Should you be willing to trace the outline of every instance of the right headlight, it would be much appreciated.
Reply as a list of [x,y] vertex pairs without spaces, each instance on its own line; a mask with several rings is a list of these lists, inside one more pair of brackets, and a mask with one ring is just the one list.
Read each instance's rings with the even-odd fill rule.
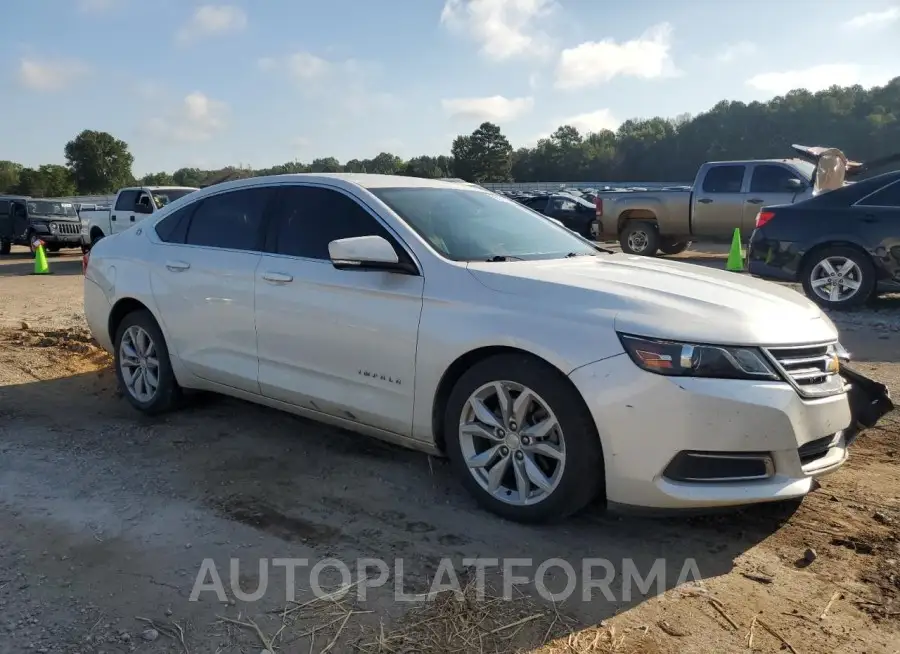
[[649,372],[669,376],[682,376],[727,379],[735,379],[777,381],[779,377],[758,348],[700,344],[654,339],[624,334],[618,334],[625,351],[636,365]]

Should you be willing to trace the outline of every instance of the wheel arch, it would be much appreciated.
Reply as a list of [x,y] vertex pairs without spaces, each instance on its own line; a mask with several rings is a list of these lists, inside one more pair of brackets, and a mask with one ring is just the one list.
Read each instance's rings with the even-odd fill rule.
[[491,357],[503,354],[514,354],[526,356],[535,359],[557,371],[559,375],[583,403],[585,410],[589,412],[587,404],[575,385],[559,367],[541,356],[523,349],[511,346],[501,345],[494,345],[475,348],[459,356],[448,366],[439,382],[433,399],[431,420],[435,447],[442,453],[446,453],[446,436],[443,431],[443,418],[450,395],[457,382],[464,373],[473,366]]
[[115,344],[115,339],[119,326],[124,318],[132,312],[140,310],[145,310],[152,315],[162,330],[162,327],[159,320],[150,307],[139,300],[132,297],[123,297],[116,301],[109,313],[107,326],[110,342]]
[[656,212],[650,209],[626,209],[617,217],[617,233],[619,236],[627,224],[633,221],[643,221],[651,223],[658,227],[658,218]]

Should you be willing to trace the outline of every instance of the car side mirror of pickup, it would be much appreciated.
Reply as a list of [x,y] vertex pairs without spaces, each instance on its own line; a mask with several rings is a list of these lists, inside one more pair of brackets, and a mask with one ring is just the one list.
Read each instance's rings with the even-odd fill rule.
[[393,245],[385,238],[375,235],[354,237],[331,241],[328,246],[329,256],[334,267],[338,269],[371,270],[403,273],[404,274],[418,274],[417,269],[411,264],[401,261]]
[[153,214],[153,208],[146,204],[140,203],[136,203],[134,211],[141,214]]
[[805,189],[807,185],[804,181],[798,178],[792,178],[787,181],[786,185],[789,190],[795,191],[799,191]]

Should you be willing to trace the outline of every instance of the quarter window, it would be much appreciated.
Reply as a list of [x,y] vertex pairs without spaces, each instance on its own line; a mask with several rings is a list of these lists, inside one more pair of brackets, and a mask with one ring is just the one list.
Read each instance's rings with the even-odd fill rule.
[[227,192],[202,199],[191,220],[187,232],[186,242],[191,245],[240,250],[261,250],[261,232],[262,218],[266,202],[271,192],[270,187],[257,187]]

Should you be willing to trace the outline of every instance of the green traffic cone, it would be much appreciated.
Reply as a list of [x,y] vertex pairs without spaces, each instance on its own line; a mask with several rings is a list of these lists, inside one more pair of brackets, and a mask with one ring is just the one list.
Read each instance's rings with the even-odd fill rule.
[[726,270],[739,272],[744,270],[743,252],[742,251],[741,244],[740,229],[736,227],[733,234],[732,242],[726,265]]
[[35,254],[33,275],[42,275],[51,274],[45,252],[43,247],[43,243],[39,242],[36,249]]

